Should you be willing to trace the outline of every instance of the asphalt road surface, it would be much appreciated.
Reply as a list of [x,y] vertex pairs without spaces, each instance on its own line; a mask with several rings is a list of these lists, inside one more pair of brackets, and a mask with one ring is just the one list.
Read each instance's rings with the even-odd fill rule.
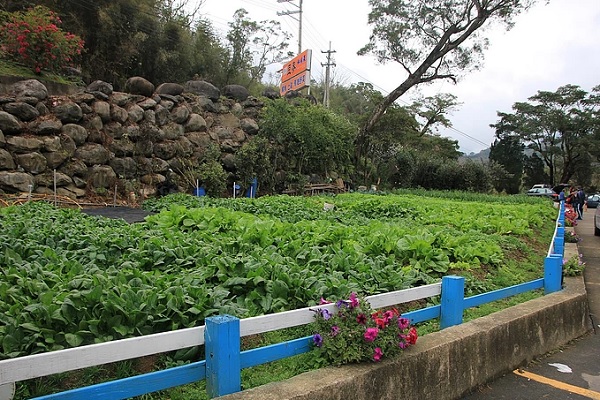
[[550,399],[555,400],[600,399],[600,237],[594,236],[594,209],[589,209],[574,230],[582,240],[578,244],[578,249],[586,265],[584,272],[585,283],[594,331],[578,339],[563,347],[543,356],[520,369],[507,374],[503,377],[477,389],[463,400],[495,400],[500,399],[521,400]]

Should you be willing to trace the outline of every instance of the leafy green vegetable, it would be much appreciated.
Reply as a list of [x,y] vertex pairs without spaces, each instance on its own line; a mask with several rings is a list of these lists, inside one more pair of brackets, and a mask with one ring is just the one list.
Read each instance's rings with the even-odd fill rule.
[[[277,196],[254,199],[211,199],[178,194],[147,202],[144,207],[161,212],[147,218],[144,223],[129,225],[123,221],[88,216],[75,209],[56,209],[48,204],[34,203],[0,209],[0,357],[12,357],[200,325],[212,314],[227,313],[242,317],[310,306],[321,298],[345,298],[352,292],[368,295],[402,289],[437,281],[444,275],[455,273],[467,276],[469,294],[542,276],[542,258],[552,234],[556,210],[545,203],[518,202],[508,197],[480,197],[454,200],[448,197],[428,197],[422,193],[414,194],[386,195],[346,194],[333,197],[299,197]],[[187,360],[197,349],[176,354]],[[522,271],[514,274],[515,256]],[[324,202],[334,204],[333,210],[324,210]],[[524,241],[540,250],[533,253]]]

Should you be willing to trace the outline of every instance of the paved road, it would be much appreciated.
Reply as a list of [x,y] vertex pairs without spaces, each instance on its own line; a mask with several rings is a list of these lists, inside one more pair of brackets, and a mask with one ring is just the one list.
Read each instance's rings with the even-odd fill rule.
[[[515,400],[550,399],[555,400],[600,399],[600,237],[594,236],[593,215],[595,210],[589,209],[575,229],[582,240],[578,245],[579,252],[583,255],[583,259],[586,264],[584,275],[590,310],[590,315],[595,331],[573,342],[561,349],[546,355],[524,367],[522,370],[510,373],[463,398],[465,400],[494,400],[505,399]],[[560,372],[557,366],[552,366],[548,364],[561,364],[570,368],[572,372]]]

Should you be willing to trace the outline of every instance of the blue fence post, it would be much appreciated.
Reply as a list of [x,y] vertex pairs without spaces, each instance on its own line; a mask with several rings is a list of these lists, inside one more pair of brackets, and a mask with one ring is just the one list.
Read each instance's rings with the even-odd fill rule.
[[212,398],[241,391],[240,337],[240,319],[229,315],[221,315],[219,316],[205,318],[205,346],[206,368],[206,388],[209,398]]
[[565,225],[565,208],[564,201],[562,201],[561,204],[559,212],[558,222],[561,227],[564,227]]
[[545,294],[547,294],[558,291],[562,289],[562,254],[552,254],[544,259],[544,288]]
[[442,278],[441,297],[441,305],[440,328],[443,329],[452,326],[461,324],[463,319],[465,278],[457,276],[446,276]]
[[563,231],[563,235],[559,237],[557,232],[557,236],[555,238],[553,246],[554,248],[553,254],[562,256],[564,253],[564,233]]

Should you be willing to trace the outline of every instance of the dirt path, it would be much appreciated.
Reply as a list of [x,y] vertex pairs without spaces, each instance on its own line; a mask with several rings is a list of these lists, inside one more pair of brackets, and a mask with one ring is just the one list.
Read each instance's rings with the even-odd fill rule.
[[109,218],[122,219],[129,223],[143,222],[145,217],[154,213],[140,209],[127,207],[104,207],[100,208],[85,208],[81,211],[92,216],[101,216]]

